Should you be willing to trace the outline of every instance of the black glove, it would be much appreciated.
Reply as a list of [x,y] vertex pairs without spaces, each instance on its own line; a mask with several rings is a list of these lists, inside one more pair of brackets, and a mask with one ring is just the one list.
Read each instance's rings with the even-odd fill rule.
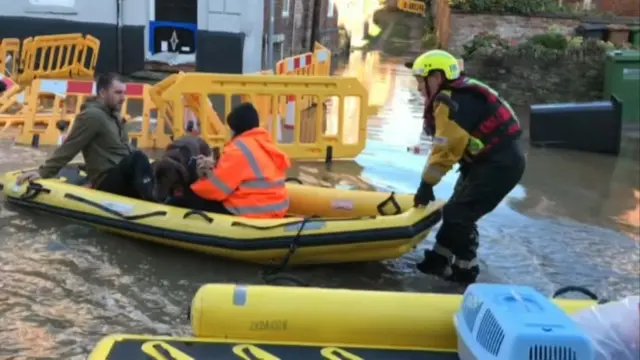
[[414,205],[415,207],[428,205],[427,204],[430,202],[435,200],[435,196],[434,194],[432,185],[429,184],[422,180],[419,187],[414,197]]

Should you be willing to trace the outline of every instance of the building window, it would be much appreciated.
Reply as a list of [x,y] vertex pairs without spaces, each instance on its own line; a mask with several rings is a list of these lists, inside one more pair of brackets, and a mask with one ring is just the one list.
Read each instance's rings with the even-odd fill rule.
[[273,53],[274,63],[276,63],[284,58],[284,49],[283,42],[275,42],[273,45],[274,48]]
[[[291,0],[282,0],[282,17],[289,17],[290,1]],[[272,1],[277,1],[275,0],[269,0]]]
[[40,13],[63,14],[73,15],[77,14],[76,4],[76,0],[29,0],[26,6],[25,11],[29,13]]
[[335,0],[327,0],[328,7],[327,12],[327,16],[328,18],[332,18],[334,17],[335,5]]

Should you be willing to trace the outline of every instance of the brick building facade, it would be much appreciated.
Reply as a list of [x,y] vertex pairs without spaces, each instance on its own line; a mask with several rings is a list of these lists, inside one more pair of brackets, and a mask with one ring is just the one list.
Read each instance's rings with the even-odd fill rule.
[[271,68],[267,63],[268,32],[270,17],[270,1],[274,1],[275,10],[274,23],[274,63],[285,57],[303,53],[309,51],[311,44],[311,31],[313,20],[314,1],[319,1],[319,13],[316,34],[316,40],[335,52],[339,46],[338,13],[335,3],[338,0],[265,0],[264,29],[262,58],[263,68]]
[[611,12],[619,16],[630,17],[640,17],[640,0],[592,0],[595,4],[597,9],[603,11]]
[[579,6],[590,7],[595,10],[612,13],[618,16],[627,17],[640,17],[640,0],[563,0],[563,4],[571,4]]

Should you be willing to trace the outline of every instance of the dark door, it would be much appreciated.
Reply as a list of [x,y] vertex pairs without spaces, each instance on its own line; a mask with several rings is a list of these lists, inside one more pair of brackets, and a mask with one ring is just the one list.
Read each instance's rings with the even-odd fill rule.
[[165,51],[170,52],[186,54],[192,54],[196,52],[197,20],[197,0],[155,0],[155,23],[152,29],[153,33],[152,40],[153,52],[156,53]]
[[155,0],[155,20],[158,21],[177,22],[197,24],[197,0]]

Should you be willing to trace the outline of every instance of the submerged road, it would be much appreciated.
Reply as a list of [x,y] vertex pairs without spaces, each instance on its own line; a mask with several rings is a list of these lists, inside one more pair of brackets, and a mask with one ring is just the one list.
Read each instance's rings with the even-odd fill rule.
[[[205,282],[231,282],[260,283],[260,267],[225,261],[109,235],[47,215],[7,207],[1,204],[0,220],[0,359],[83,359],[100,337],[113,332],[189,335],[186,309],[196,289]],[[639,292],[640,261],[638,236],[640,212],[640,165],[630,154],[638,154],[638,140],[625,139],[625,154],[619,158],[575,152],[527,148],[528,167],[522,182],[497,209],[480,222],[483,281],[530,284],[548,293],[564,285],[584,285],[603,296],[611,298]],[[297,163],[290,175],[302,178],[305,182],[328,186],[414,192],[426,157],[406,152],[406,147],[426,142],[419,137],[422,110],[410,75],[399,65],[374,63],[368,71],[374,71],[369,84],[373,98],[383,106],[380,113],[369,121],[369,139],[367,149],[354,161],[337,162],[329,169],[319,163]],[[426,292],[430,291],[457,292],[457,288],[435,279],[418,274],[412,265],[421,258],[421,250],[432,245],[433,234],[417,250],[398,260],[379,263],[301,269],[293,272],[315,286]],[[0,145],[0,172],[38,164],[48,155],[47,150],[20,148],[5,142]],[[450,195],[457,175],[453,170],[436,189],[436,195],[444,199]],[[362,72],[357,66],[346,71]]]

